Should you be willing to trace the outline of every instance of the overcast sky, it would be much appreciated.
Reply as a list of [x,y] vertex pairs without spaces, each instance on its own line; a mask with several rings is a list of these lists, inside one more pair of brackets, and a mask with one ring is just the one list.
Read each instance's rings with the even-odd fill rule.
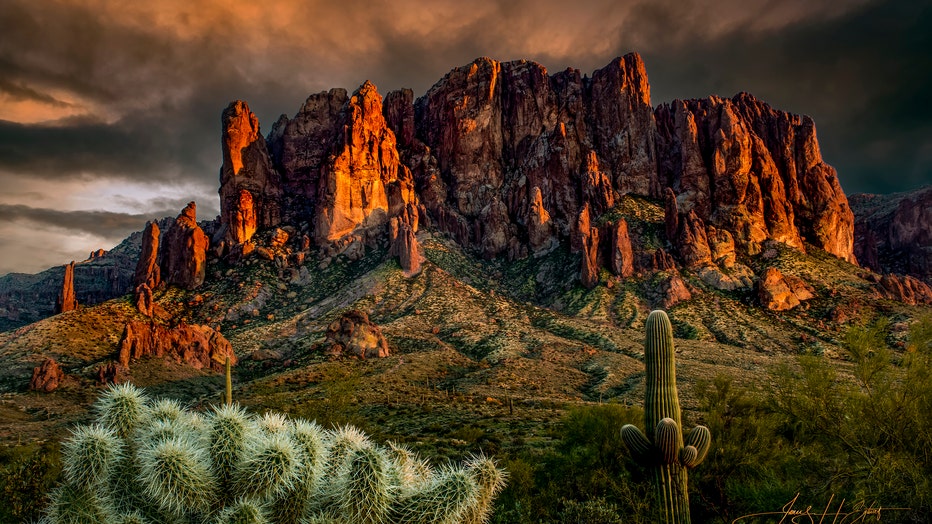
[[0,272],[32,272],[85,257],[94,248],[110,248],[148,219],[177,214],[188,200],[197,200],[200,219],[218,214],[220,112],[233,99],[245,99],[257,114],[265,134],[280,113],[294,114],[309,94],[334,87],[353,89],[369,78],[383,92],[410,86],[420,96],[449,70],[484,55],[503,60],[527,58],[542,63],[553,73],[571,66],[587,73],[632,50],[645,57],[654,105],[674,99],[750,92],[780,109],[813,116],[825,159],[837,168],[846,192],[895,192],[932,184],[932,10],[928,1],[812,0],[581,0],[419,1],[407,0],[277,1],[267,8],[252,0],[0,0]]

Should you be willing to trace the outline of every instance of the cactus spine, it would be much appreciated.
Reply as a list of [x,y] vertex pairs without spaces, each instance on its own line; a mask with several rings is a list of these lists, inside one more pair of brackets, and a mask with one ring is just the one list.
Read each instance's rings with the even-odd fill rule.
[[64,482],[52,495],[46,521],[50,524],[188,524],[192,523],[259,524],[480,524],[487,521],[492,501],[504,483],[504,474],[490,458],[473,456],[463,467],[447,466],[437,471],[405,448],[395,445],[382,446],[351,425],[329,431],[312,422],[293,420],[281,414],[252,415],[233,403],[217,406],[202,416],[171,400],[150,401],[137,388],[126,384],[109,389],[97,402],[98,423],[77,428],[64,444]]
[[656,309],[649,316],[646,323],[645,358],[646,371],[645,420],[646,435],[633,425],[625,425],[621,430],[622,439],[635,459],[652,468],[658,502],[661,506],[663,522],[670,524],[690,524],[687,482],[687,470],[700,464],[709,450],[711,439],[708,429],[703,426],[694,427],[684,438],[676,386],[675,365],[672,326],[665,312]]

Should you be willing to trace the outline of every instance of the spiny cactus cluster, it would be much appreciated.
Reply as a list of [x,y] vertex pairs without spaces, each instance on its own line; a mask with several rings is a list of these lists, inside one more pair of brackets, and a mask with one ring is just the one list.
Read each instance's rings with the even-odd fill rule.
[[255,416],[232,404],[216,407],[203,415],[187,410],[173,400],[148,400],[139,389],[126,384],[109,388],[94,405],[98,422],[77,428],[63,445],[64,483],[53,493],[45,521],[51,524],[182,524],[186,523],[249,524],[481,524],[488,520],[494,498],[504,485],[504,473],[489,457],[473,456],[462,465],[434,468],[403,445],[378,445],[353,426],[327,431],[315,423],[274,414]]
[[690,520],[687,480],[687,470],[701,464],[708,452],[711,441],[710,431],[704,426],[697,426],[684,435],[682,429],[681,416],[676,385],[675,364],[672,327],[666,312],[655,310],[649,315],[646,324],[645,358],[646,372],[645,421],[646,436],[635,426],[628,424],[621,428],[622,439],[635,459],[653,470],[655,487],[664,522],[668,524],[688,524]]

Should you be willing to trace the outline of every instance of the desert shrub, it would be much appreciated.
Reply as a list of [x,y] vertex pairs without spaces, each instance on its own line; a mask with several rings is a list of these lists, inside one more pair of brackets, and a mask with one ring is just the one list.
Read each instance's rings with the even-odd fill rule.
[[[645,471],[628,459],[620,435],[622,425],[643,419],[642,410],[614,404],[577,406],[566,413],[559,428],[555,433],[553,446],[538,453],[530,451],[505,463],[510,475],[509,484],[499,499],[493,522],[500,523],[575,522],[567,519],[576,518],[586,515],[590,518],[606,518],[606,511],[611,508],[628,523],[653,522],[648,504],[651,491]],[[593,520],[588,522],[616,522],[612,520]]]
[[0,453],[0,522],[29,522],[38,520],[42,509],[48,500],[48,494],[59,476],[61,466],[56,445],[44,445],[42,446],[19,446],[11,448]]
[[912,326],[907,351],[895,355],[887,345],[888,323],[882,319],[869,325],[850,327],[843,341],[852,365],[853,381],[839,374],[835,366],[824,358],[799,358],[797,370],[785,367],[776,373],[776,388],[772,399],[775,410],[781,417],[780,431],[793,450],[801,467],[806,473],[798,490],[807,493],[817,501],[827,501],[830,497],[886,507],[911,508],[884,514],[884,521],[920,521],[932,512],[932,419],[932,352],[930,348],[932,317],[925,316]]
[[791,449],[778,433],[780,419],[770,407],[766,396],[737,386],[730,377],[721,375],[699,385],[699,393],[702,421],[716,438],[701,468],[694,469],[691,474],[698,497],[691,497],[693,517],[700,522],[716,521],[729,522],[740,516],[760,511],[764,508],[779,508],[797,492],[794,457]]
[[329,431],[312,422],[293,420],[279,414],[253,415],[234,405],[219,406],[204,416],[188,411],[169,401],[152,402],[130,384],[110,388],[96,403],[97,423],[76,428],[63,446],[63,483],[52,493],[47,515],[51,524],[109,523],[114,522],[172,523],[209,522],[289,523],[310,522],[319,524],[354,523],[478,524],[487,521],[493,502],[504,483],[504,473],[489,457],[473,456],[461,464],[434,468],[400,445],[380,445],[349,425]]
[[559,516],[559,524],[622,524],[625,522],[620,515],[617,506],[599,498],[579,502],[572,500],[563,500],[564,507]]

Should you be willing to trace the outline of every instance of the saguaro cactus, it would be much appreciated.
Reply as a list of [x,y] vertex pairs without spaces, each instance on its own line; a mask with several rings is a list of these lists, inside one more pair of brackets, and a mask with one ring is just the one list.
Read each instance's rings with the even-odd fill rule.
[[658,501],[662,506],[663,522],[670,524],[689,524],[690,520],[687,484],[687,471],[701,463],[709,450],[711,439],[709,430],[703,426],[697,426],[684,435],[682,430],[681,417],[676,386],[675,365],[672,326],[665,312],[656,309],[649,316],[646,323],[645,359],[646,371],[645,422],[646,436],[636,427],[629,424],[622,427],[621,432],[622,439],[636,460],[652,468]]

